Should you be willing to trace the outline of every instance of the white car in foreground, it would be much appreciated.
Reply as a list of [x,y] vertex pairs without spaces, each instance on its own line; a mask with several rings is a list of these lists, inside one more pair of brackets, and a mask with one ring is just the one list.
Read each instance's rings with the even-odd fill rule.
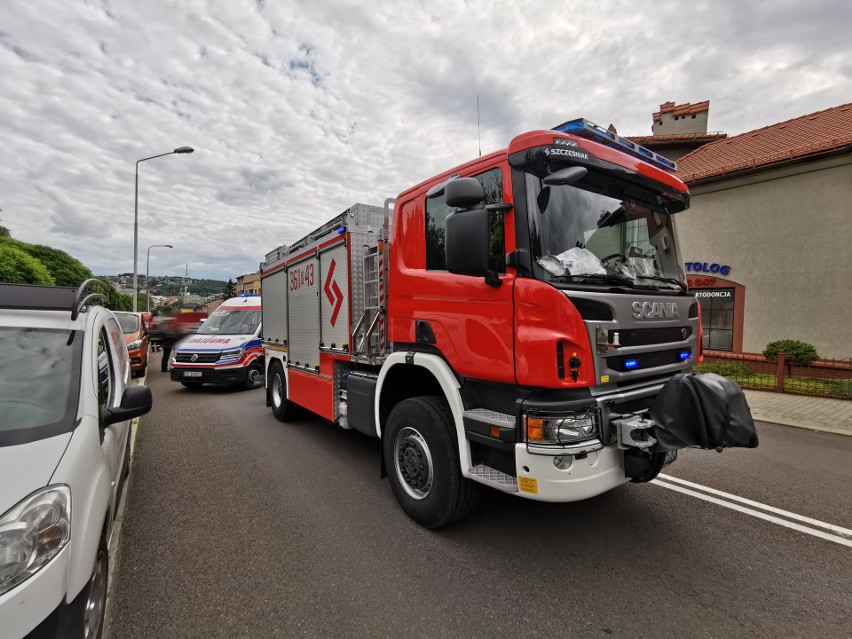
[[90,280],[77,289],[0,284],[0,634],[4,639],[22,637],[99,637],[102,633],[108,585],[108,543],[123,482],[130,468],[130,420],[151,410],[152,398],[148,387],[130,385],[130,365],[122,331],[110,310],[89,304],[101,296],[90,289],[100,283]]

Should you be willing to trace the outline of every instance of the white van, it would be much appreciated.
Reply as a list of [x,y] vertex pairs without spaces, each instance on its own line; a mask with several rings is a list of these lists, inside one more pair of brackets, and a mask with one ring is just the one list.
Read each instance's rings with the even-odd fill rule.
[[171,379],[191,389],[206,383],[223,384],[239,384],[251,389],[261,387],[264,382],[263,352],[261,334],[261,296],[245,296],[227,299],[202,323],[195,334],[186,338],[176,345],[172,359]]
[[108,585],[109,561],[108,543],[113,529],[113,521],[130,463],[130,420],[149,412],[153,403],[149,388],[130,384],[131,368],[124,336],[113,312],[90,303],[103,296],[90,288],[107,286],[89,279],[79,289],[69,288],[0,284],[0,508],[0,633],[3,637],[44,636],[69,637],[99,637],[102,632]]

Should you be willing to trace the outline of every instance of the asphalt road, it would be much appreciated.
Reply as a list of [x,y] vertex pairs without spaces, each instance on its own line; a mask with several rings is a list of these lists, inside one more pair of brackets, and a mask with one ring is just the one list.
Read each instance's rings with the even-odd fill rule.
[[[121,538],[110,626],[111,637],[534,637],[538,636],[643,637],[852,637],[852,549],[651,484],[626,486],[591,500],[572,504],[544,504],[487,490],[477,509],[462,522],[438,531],[426,531],[409,520],[397,505],[386,480],[379,480],[379,442],[314,419],[282,425],[265,406],[263,391],[187,390],[150,368],[155,407],[139,429]],[[665,473],[848,528],[852,528],[852,438],[759,424],[761,446],[756,450],[689,451]]]

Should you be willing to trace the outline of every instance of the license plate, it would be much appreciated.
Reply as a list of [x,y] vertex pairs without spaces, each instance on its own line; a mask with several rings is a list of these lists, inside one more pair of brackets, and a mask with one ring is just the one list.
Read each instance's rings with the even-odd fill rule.
[[185,371],[184,373],[184,377],[200,377],[202,376],[202,372],[200,371]]

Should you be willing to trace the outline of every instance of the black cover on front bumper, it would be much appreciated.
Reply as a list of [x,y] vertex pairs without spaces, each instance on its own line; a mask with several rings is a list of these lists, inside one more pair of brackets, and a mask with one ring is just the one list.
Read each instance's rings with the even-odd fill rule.
[[[241,383],[245,381],[247,367],[232,368],[224,369],[202,368],[182,368],[172,367],[171,376],[171,381],[203,383],[215,383],[222,384]],[[202,376],[185,377],[183,371],[200,371]]]
[[650,451],[659,452],[691,447],[704,448],[744,447],[753,448],[758,446],[758,438],[753,419],[743,392],[735,382],[714,374],[679,374],[670,379],[660,391],[650,409],[651,418],[655,421],[654,436],[657,441]]

